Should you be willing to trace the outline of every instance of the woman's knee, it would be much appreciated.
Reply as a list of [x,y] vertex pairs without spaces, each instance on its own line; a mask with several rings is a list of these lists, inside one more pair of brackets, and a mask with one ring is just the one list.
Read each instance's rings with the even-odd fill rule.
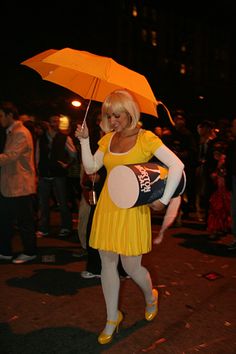
[[124,269],[127,274],[131,276],[137,272],[139,272],[140,271],[142,267],[141,262],[141,256],[135,256],[137,257],[131,256],[133,257],[125,256],[121,256],[121,262]]
[[113,252],[99,250],[99,252],[101,260],[102,266],[117,267],[119,258],[119,255]]

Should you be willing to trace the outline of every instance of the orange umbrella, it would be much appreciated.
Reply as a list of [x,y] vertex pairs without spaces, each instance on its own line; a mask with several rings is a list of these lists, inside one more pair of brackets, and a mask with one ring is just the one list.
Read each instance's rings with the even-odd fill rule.
[[[132,92],[139,104],[141,112],[149,114],[157,117],[157,112],[156,108],[158,103],[146,78],[142,75],[119,64],[111,58],[93,54],[89,52],[76,50],[68,48],[58,50],[50,49],[24,61],[21,64],[25,65],[37,71],[43,79],[57,84],[66,88],[76,93],[85,99],[93,100],[103,102],[107,95],[115,90],[124,88]],[[88,104],[87,111],[89,106]]]

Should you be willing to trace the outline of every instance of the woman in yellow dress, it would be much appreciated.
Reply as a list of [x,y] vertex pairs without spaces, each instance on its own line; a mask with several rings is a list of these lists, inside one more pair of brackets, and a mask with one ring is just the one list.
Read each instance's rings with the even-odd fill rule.
[[[98,143],[99,147],[95,154],[90,153],[89,132],[86,125],[78,125],[75,133],[81,144],[82,160],[86,173],[91,174],[96,172],[104,165],[107,171],[107,176],[95,210],[90,237],[90,246],[99,250],[102,265],[101,280],[107,311],[107,321],[104,329],[98,338],[99,344],[105,344],[111,341],[123,318],[122,312],[118,310],[120,281],[117,266],[120,255],[123,267],[127,273],[140,288],[143,292],[146,305],[145,310],[145,317],[147,321],[152,321],[158,313],[158,290],[153,289],[150,275],[147,269],[142,266],[142,255],[151,251],[152,244],[150,207],[158,211],[164,209],[169,202],[180,181],[184,166],[177,156],[163,144],[159,137],[150,131],[139,128],[140,110],[138,104],[130,92],[126,90],[116,90],[107,96],[102,106],[102,127],[107,132]],[[107,183],[110,171],[117,165],[123,165],[148,162],[154,155],[169,168],[165,190],[161,198],[148,205],[143,205],[125,209],[119,207],[114,204],[109,195]]]

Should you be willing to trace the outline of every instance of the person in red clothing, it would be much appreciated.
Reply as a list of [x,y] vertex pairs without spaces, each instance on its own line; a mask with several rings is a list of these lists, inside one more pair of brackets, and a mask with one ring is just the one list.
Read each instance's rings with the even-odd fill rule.
[[209,207],[207,223],[207,230],[210,235],[210,239],[214,239],[221,235],[226,234],[230,229],[231,222],[230,207],[231,197],[230,193],[226,187],[226,171],[225,162],[226,156],[224,152],[222,151],[223,147],[218,143],[213,153],[215,160],[217,160],[217,165],[215,170],[211,174],[211,178],[214,185],[215,189],[212,193],[209,200]]
[[236,119],[235,117],[232,121],[231,126],[232,138],[227,149],[226,154],[226,185],[231,194],[231,214],[232,220],[231,227],[231,231],[233,238],[232,243],[230,243],[227,247],[229,251],[235,251],[236,249]]

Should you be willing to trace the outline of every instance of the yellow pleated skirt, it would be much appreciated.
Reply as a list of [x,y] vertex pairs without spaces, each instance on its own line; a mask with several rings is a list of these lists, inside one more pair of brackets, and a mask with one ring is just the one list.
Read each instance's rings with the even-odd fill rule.
[[107,180],[106,180],[95,210],[90,237],[90,246],[96,249],[111,251],[120,254],[130,256],[136,256],[141,254],[148,253],[151,249],[151,219],[150,210],[148,206],[144,205],[126,209],[122,209],[116,206],[112,201],[109,195],[107,185]]

